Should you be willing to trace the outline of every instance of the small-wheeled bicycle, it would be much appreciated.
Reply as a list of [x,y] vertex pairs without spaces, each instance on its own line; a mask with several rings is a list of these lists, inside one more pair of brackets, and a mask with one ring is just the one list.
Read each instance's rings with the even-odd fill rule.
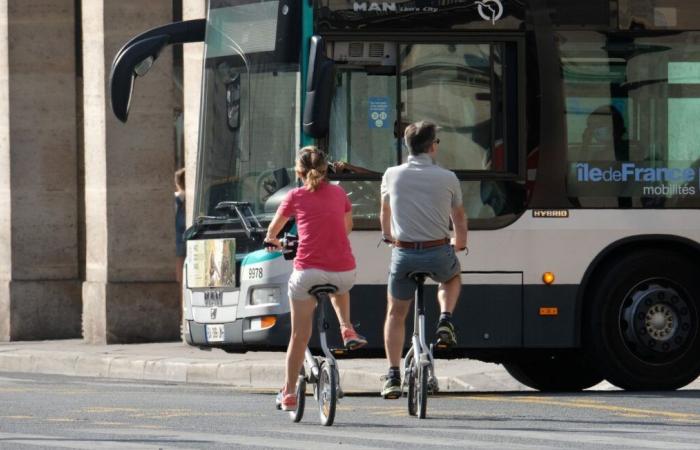
[[428,394],[438,392],[439,386],[435,375],[433,353],[433,345],[427,346],[425,337],[424,282],[432,274],[427,272],[412,272],[408,275],[417,285],[414,304],[414,327],[411,339],[412,344],[403,361],[403,368],[404,378],[402,384],[402,392],[407,383],[408,411],[410,415],[425,419],[427,411],[427,400]]
[[[331,426],[334,421],[338,399],[343,397],[339,382],[340,379],[336,360],[332,352],[345,353],[345,349],[329,349],[327,344],[326,331],[329,327],[325,314],[325,307],[330,301],[329,295],[334,294],[338,288],[331,284],[312,286],[308,293],[317,300],[317,310],[316,315],[318,332],[323,355],[315,357],[307,346],[305,353],[305,360],[298,379],[297,388],[297,410],[288,412],[293,422],[300,422],[304,416],[307,383],[313,385],[314,397],[318,403],[320,423],[324,426]],[[293,259],[298,241],[296,236],[287,235],[280,241],[286,258]]]

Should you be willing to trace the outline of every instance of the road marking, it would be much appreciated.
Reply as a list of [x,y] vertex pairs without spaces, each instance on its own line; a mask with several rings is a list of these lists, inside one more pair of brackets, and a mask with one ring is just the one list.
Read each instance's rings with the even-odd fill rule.
[[[134,429],[107,430],[91,429],[90,432],[114,435],[149,437],[149,441],[158,441],[159,438],[172,444],[176,444],[178,440],[190,445],[217,444],[223,444],[229,446],[278,448],[307,450],[320,447],[319,440],[293,439],[244,434],[244,430],[236,430],[234,434],[226,434],[190,432],[172,429],[158,431]],[[345,450],[376,450],[380,448],[343,442],[341,447]],[[328,430],[321,433],[326,439],[331,439],[334,444],[338,444],[335,430]],[[271,430],[277,437],[280,433],[280,429]]]
[[602,404],[590,402],[553,400],[541,397],[510,397],[512,398],[493,396],[469,396],[465,397],[448,397],[457,399],[483,401],[513,403],[535,404],[553,406],[560,406],[570,408],[588,409],[597,410],[622,414],[633,414],[642,415],[653,418],[680,419],[687,419],[700,420],[700,414],[646,409],[628,407],[613,405],[602,403]]
[[[371,440],[385,442],[390,442],[396,444],[402,443],[412,445],[465,448],[465,443],[464,439],[452,439],[441,436],[439,438],[420,436],[413,434],[409,434],[409,431],[414,431],[419,428],[404,428],[399,431],[388,432],[382,429],[376,432],[368,431],[367,427],[357,431],[346,431],[335,427],[332,431],[332,436],[353,439]],[[541,444],[529,444],[511,443],[505,444],[501,442],[483,441],[477,443],[469,442],[469,446],[472,447],[495,449],[501,450],[505,447],[516,449],[525,449],[540,450],[544,448],[561,448],[556,446],[544,446]],[[284,430],[284,433],[301,435],[328,436],[328,432],[309,429],[290,429]],[[432,433],[437,429],[431,427],[421,429]],[[274,430],[270,429],[269,432],[275,432],[279,433],[279,429]],[[463,430],[451,430],[454,432],[459,432]],[[481,436],[474,436],[478,439]]]
[[[491,436],[545,441],[616,446],[623,446],[631,448],[643,448],[658,449],[663,448],[689,450],[698,450],[700,442],[700,434],[695,435],[696,442],[691,443],[685,442],[652,440],[651,437],[659,437],[655,431],[645,431],[639,428],[619,429],[615,436],[608,436],[594,433],[597,431],[611,431],[607,429],[593,431],[589,429],[571,428],[536,431],[530,430],[496,429],[486,428],[457,430],[448,428],[429,427],[416,429],[428,432],[471,434],[479,436]],[[635,437],[627,437],[626,434],[633,434]],[[638,435],[646,434],[643,439]],[[557,448],[563,448],[559,444]]]
[[93,440],[88,438],[78,439],[74,439],[62,436],[33,434],[9,433],[0,432],[0,439],[3,444],[15,444],[25,446],[30,445],[44,447],[83,449],[107,448],[108,449],[158,449],[163,447],[158,445],[151,445],[144,443],[127,443],[114,440],[97,439]]

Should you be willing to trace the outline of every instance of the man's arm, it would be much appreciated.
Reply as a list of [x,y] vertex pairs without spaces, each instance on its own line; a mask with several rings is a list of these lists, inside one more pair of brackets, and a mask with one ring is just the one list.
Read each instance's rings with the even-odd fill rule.
[[467,247],[468,220],[463,205],[460,205],[453,208],[450,215],[454,226],[455,238],[454,245],[457,250],[461,250]]
[[393,240],[393,236],[391,228],[391,209],[390,204],[388,198],[381,201],[380,214],[380,219],[382,234],[383,238],[388,238]]

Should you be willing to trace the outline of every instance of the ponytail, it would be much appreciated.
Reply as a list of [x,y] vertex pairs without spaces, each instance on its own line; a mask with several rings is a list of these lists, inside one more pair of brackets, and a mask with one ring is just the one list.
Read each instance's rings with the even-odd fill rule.
[[326,181],[327,169],[326,155],[317,148],[313,146],[308,146],[301,149],[296,164],[296,170],[298,175],[304,182],[304,187],[311,192],[316,191],[320,186],[322,182]]

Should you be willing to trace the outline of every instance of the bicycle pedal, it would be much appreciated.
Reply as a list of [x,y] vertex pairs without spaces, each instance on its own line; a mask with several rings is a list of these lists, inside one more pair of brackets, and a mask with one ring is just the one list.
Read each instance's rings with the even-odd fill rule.
[[343,356],[347,354],[348,350],[344,348],[332,348],[334,349],[330,349],[330,351],[333,355],[338,356]]
[[435,348],[439,350],[445,350],[450,348],[450,344],[447,343],[443,341],[439,341],[435,344]]

